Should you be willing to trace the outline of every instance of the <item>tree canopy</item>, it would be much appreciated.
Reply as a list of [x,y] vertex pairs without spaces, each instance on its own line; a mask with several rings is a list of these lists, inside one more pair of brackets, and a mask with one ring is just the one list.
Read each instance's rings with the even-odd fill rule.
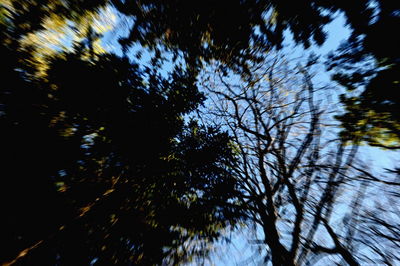
[[400,149],[400,106],[398,98],[400,69],[399,63],[400,55],[398,50],[399,42],[392,34],[388,33],[386,29],[395,28],[400,24],[400,5],[394,1],[378,1],[369,8],[370,15],[362,27],[356,28],[347,42],[341,46],[337,53],[331,55],[329,67],[335,69],[336,73],[332,78],[348,89],[348,93],[341,95],[347,109],[346,113],[338,117],[344,127],[342,137],[359,141],[365,141],[371,145],[391,149]]
[[229,145],[230,137],[217,128],[201,125],[195,120],[184,120],[185,115],[192,112],[205,98],[198,90],[194,78],[182,69],[173,69],[168,77],[162,77],[156,69],[143,70],[129,59],[110,54],[84,56],[91,51],[85,44],[77,44],[72,52],[60,53],[49,59],[46,75],[38,77],[30,75],[23,64],[19,64],[22,55],[3,44],[1,57],[5,59],[4,78],[1,88],[2,109],[1,120],[2,133],[1,144],[4,157],[1,172],[7,193],[2,193],[2,203],[6,202],[4,224],[1,229],[3,246],[8,247],[2,252],[1,260],[26,264],[88,264],[93,260],[106,265],[132,263],[146,265],[159,264],[168,258],[173,262],[189,260],[195,255],[206,253],[208,244],[217,238],[221,230],[235,224],[240,215],[234,208],[224,205],[229,201],[235,206],[236,190],[231,171],[234,156]]
[[[361,163],[356,155],[357,145],[363,142],[373,146],[396,150],[400,148],[400,110],[396,92],[399,88],[399,68],[398,40],[384,30],[399,26],[400,6],[395,1],[247,0],[196,1],[48,0],[0,0],[0,49],[2,81],[0,85],[0,142],[3,157],[0,172],[2,179],[1,210],[4,215],[0,232],[3,249],[0,255],[0,261],[6,265],[143,265],[180,264],[203,257],[226,232],[239,226],[254,224],[257,238],[261,229],[264,261],[279,265],[311,264],[328,255],[351,265],[382,261],[390,265],[399,261],[399,225],[395,206],[381,207],[375,191],[381,189],[386,200],[398,201],[398,170],[390,169],[388,176],[378,176]],[[341,96],[343,110],[334,113],[341,124],[340,134],[328,139],[322,133],[326,126],[320,118],[327,111],[314,97],[317,92],[309,72],[311,61],[297,68],[269,60],[268,56],[280,50],[288,37],[305,48],[322,45],[326,39],[325,28],[339,12],[343,13],[352,35],[325,62],[328,69],[333,71],[332,80],[347,89]],[[150,52],[150,64],[144,64],[139,54],[132,54],[135,46]],[[106,49],[101,42],[106,33],[120,46],[113,50]],[[348,213],[334,212],[344,204]],[[210,69],[217,81],[205,75]],[[363,205],[367,194],[371,204]],[[201,112],[201,106],[208,110],[207,116]],[[322,241],[329,236],[331,246]],[[389,247],[385,254],[380,247]],[[217,99],[210,109],[211,99]]]
[[203,63],[215,59],[225,63],[224,68],[229,67],[247,73],[247,62],[261,60],[257,55],[260,50],[266,52],[275,47],[281,47],[287,29],[292,34],[294,41],[307,47],[311,44],[322,45],[327,37],[324,28],[333,18],[337,12],[342,12],[351,31],[351,36],[343,45],[327,62],[330,68],[335,68],[334,79],[351,91],[358,88],[356,93],[346,93],[341,97],[348,110],[338,118],[343,124],[343,138],[355,141],[365,141],[372,145],[395,149],[399,148],[399,104],[397,98],[399,68],[398,41],[393,34],[387,34],[385,28],[398,28],[400,8],[398,2],[381,0],[373,1],[360,0],[354,1],[282,1],[266,0],[226,1],[185,1],[181,0],[167,1],[123,1],[117,0],[103,1],[92,1],[88,4],[76,0],[39,2],[35,1],[3,0],[8,11],[13,13],[14,23],[18,24],[18,34],[22,35],[42,28],[50,18],[60,21],[72,20],[79,21],[98,12],[100,7],[112,6],[121,14],[134,20],[128,30],[129,34],[119,39],[124,49],[136,43],[155,50],[166,49],[178,56],[182,55],[191,68],[198,69]]

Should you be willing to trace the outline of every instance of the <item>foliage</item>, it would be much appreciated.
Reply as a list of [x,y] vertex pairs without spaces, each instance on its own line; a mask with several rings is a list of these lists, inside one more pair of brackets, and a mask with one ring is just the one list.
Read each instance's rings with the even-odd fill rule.
[[[374,242],[381,240],[390,241],[392,250],[396,247],[398,221],[378,217],[386,213],[392,217],[396,210],[359,208],[369,189],[365,182],[382,183],[389,186],[398,186],[398,182],[377,177],[354,164],[355,148],[343,145],[349,141],[356,145],[364,141],[374,146],[399,149],[399,103],[394,93],[399,87],[399,66],[398,43],[384,31],[386,27],[398,28],[400,7],[395,1],[245,0],[198,1],[46,0],[0,0],[0,47],[2,82],[0,86],[0,114],[3,185],[6,191],[1,196],[5,225],[1,227],[3,250],[0,261],[31,265],[132,264],[178,264],[206,254],[211,245],[226,230],[245,217],[262,228],[266,259],[277,265],[311,263],[327,257],[357,265],[357,261],[369,263],[366,253],[354,251],[357,246],[363,246],[388,264],[399,261],[396,253],[384,254]],[[328,66],[336,71],[333,78],[349,90],[340,98],[345,105],[345,112],[336,116],[342,123],[341,139],[320,137],[326,128],[321,117],[324,110],[314,98],[316,91],[306,67],[295,70],[265,61],[266,55],[282,47],[286,31],[291,33],[295,42],[306,47],[323,44],[325,40],[324,26],[334,18],[336,12],[343,12],[353,34],[330,59]],[[207,86],[217,99],[212,119],[205,116],[190,118],[206,99],[196,86],[205,66],[214,64],[217,83],[206,80],[202,85]],[[111,30],[113,41],[119,39],[123,56],[107,52],[102,45],[103,35]],[[144,66],[143,61],[133,62],[132,46],[152,52],[151,66]],[[334,218],[336,205],[343,198],[349,212],[338,222]],[[167,75],[162,65],[168,55],[173,55]],[[321,236],[330,238],[332,246],[325,245]],[[342,193],[357,187],[357,193]],[[218,91],[216,84],[222,84],[223,90]],[[347,200],[353,194],[354,201]]]
[[230,137],[216,128],[199,125],[195,120],[185,121],[184,117],[192,111],[205,99],[198,91],[194,77],[182,69],[176,68],[165,78],[159,74],[157,68],[143,70],[136,64],[112,54],[96,54],[92,57],[86,57],[91,48],[82,43],[75,45],[75,52],[61,53],[49,59],[49,66],[45,76],[31,76],[19,60],[23,54],[17,50],[12,50],[3,44],[1,52],[5,63],[2,70],[5,74],[1,88],[1,115],[3,166],[1,170],[7,193],[2,194],[2,202],[7,202],[3,210],[5,223],[1,229],[3,246],[8,246],[2,253],[1,260],[26,264],[49,264],[80,265],[92,262],[103,265],[132,263],[146,265],[158,264],[169,259],[171,263],[188,260],[207,251],[208,245],[217,238],[223,229],[234,226],[239,214],[225,202],[235,202],[235,187],[231,167],[234,157],[229,147]]
[[[375,209],[365,201],[379,203],[383,195],[392,199],[395,205],[398,201],[398,197],[379,190],[380,184],[388,185],[384,188],[393,191],[398,185],[394,177],[387,176],[381,179],[373,176],[366,165],[361,167],[356,145],[348,145],[333,132],[335,128],[331,114],[335,112],[332,102],[327,101],[330,97],[327,87],[317,87],[312,80],[311,65],[305,63],[296,67],[294,62],[288,62],[281,53],[269,55],[262,64],[255,64],[251,69],[253,74],[251,79],[241,80],[233,75],[225,76],[216,68],[205,76],[202,84],[208,91],[213,104],[204,111],[209,120],[220,120],[226,126],[233,137],[239,161],[234,169],[241,193],[241,205],[248,218],[247,223],[254,235],[247,236],[248,243],[258,246],[253,258],[256,263],[279,265],[361,265],[385,260],[393,264],[399,263],[398,242],[393,236],[398,234],[398,221],[390,216],[395,208],[385,211],[382,207]],[[373,213],[374,217],[368,217],[368,213]],[[386,248],[386,252],[379,251]]]
[[349,90],[347,93],[342,95],[342,100],[347,109],[345,113],[337,117],[343,124],[342,137],[356,141],[365,141],[370,145],[390,149],[400,149],[400,103],[398,99],[400,68],[399,62],[400,56],[398,49],[399,41],[391,34],[387,32],[387,28],[397,28],[400,24],[400,5],[394,1],[376,1],[373,5],[358,9],[358,14],[370,14],[357,20],[363,25],[355,25],[352,35],[347,42],[343,44],[339,50],[330,56],[329,68],[333,68],[336,73],[332,78]]

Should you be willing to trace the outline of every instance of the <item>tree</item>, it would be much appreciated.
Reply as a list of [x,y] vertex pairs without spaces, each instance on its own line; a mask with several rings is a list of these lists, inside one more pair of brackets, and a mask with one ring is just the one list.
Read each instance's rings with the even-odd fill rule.
[[48,66],[48,59],[55,55],[60,51],[70,50],[69,44],[75,42],[83,42],[86,37],[90,36],[93,49],[96,53],[104,53],[105,51],[101,44],[101,36],[113,29],[115,19],[112,15],[111,9],[104,6],[99,3],[90,8],[87,4],[84,8],[76,3],[68,3],[64,1],[51,1],[38,3],[37,1],[0,1],[1,24],[3,29],[2,40],[11,49],[23,55],[21,61],[30,75],[44,75]]
[[[9,188],[10,196],[5,194],[2,202],[11,201],[4,209],[9,214],[2,229],[9,245],[1,260],[28,263],[71,264],[95,262],[99,264],[125,263],[156,264],[169,259],[176,263],[204,250],[207,244],[217,237],[221,229],[234,225],[239,217],[236,184],[240,183],[248,217],[258,221],[264,231],[274,264],[289,264],[311,260],[319,254],[335,254],[355,265],[355,255],[351,253],[351,242],[338,232],[339,226],[330,219],[341,188],[349,187],[348,167],[352,166],[353,150],[342,144],[349,140],[357,142],[365,140],[374,145],[397,149],[398,125],[397,103],[390,91],[382,98],[378,92],[380,87],[397,88],[397,48],[382,49],[380,30],[387,25],[398,25],[398,6],[377,1],[375,6],[367,1],[281,1],[268,0],[224,1],[189,4],[185,1],[90,1],[37,1],[3,0],[0,7],[0,54],[4,60],[0,70],[4,77],[0,92],[3,155],[7,155],[4,164],[5,187]],[[274,81],[267,95],[253,88],[259,76],[252,66],[261,63],[266,53],[281,46],[285,30],[289,30],[298,44],[324,43],[323,27],[332,19],[336,11],[344,12],[353,33],[344,56],[337,53],[336,62],[362,63],[368,54],[379,68],[348,77],[349,71],[335,76],[344,85],[366,85],[365,93],[346,100],[348,111],[340,117],[345,129],[341,140],[321,151],[325,141],[314,135],[322,130],[319,110],[310,98],[315,93],[305,71],[306,89],[282,96]],[[187,117],[205,100],[196,88],[196,78],[205,64],[218,61],[218,72],[228,77],[232,69],[248,82],[251,94],[228,89],[220,93],[238,110],[229,118],[237,122],[227,124],[239,144],[233,145],[230,138],[217,127],[202,126]],[[134,22],[127,29],[129,34],[120,40],[125,57],[95,51],[94,42],[100,37],[93,22],[103,8],[110,7]],[[74,44],[75,51],[61,52],[57,49],[49,53],[30,38],[46,29],[60,31],[71,22],[88,38]],[[133,43],[154,52],[152,67],[141,67],[127,60],[128,49]],[[183,67],[176,64],[168,77],[163,76],[160,65],[166,52],[181,58]],[[279,235],[281,223],[290,227],[290,220],[294,221],[291,244]],[[240,105],[234,106],[239,101],[244,101],[250,109],[243,110],[254,123],[241,123]],[[334,248],[322,245],[314,236],[320,236],[321,229],[333,240]],[[307,130],[302,140],[287,132]],[[231,147],[236,148],[243,162],[237,165]],[[266,176],[264,162],[269,160],[270,176]],[[299,188],[300,182],[311,182],[308,188]],[[323,161],[320,154],[329,154],[330,161]],[[375,24],[373,14],[376,6],[379,14]],[[275,211],[288,218],[282,223]],[[326,186],[320,186],[319,178],[326,181]],[[178,217],[178,212],[193,218]],[[352,114],[353,109],[359,111],[359,115]],[[291,106],[293,114],[286,112]]]
[[335,12],[342,12],[351,31],[351,36],[342,47],[327,62],[330,68],[335,68],[334,79],[351,91],[358,88],[357,93],[348,92],[341,97],[348,109],[338,117],[343,127],[342,137],[356,142],[365,141],[371,145],[393,149],[399,149],[399,116],[400,110],[395,91],[399,90],[399,56],[397,48],[399,44],[391,34],[386,34],[385,28],[398,28],[400,6],[394,1],[377,0],[372,2],[364,0],[350,1],[298,1],[294,3],[287,1],[264,0],[190,2],[179,0],[164,2],[149,0],[139,2],[114,0],[106,1],[92,1],[90,5],[84,5],[73,0],[67,1],[51,1],[41,6],[35,1],[23,2],[15,0],[6,2],[16,10],[21,31],[25,34],[41,28],[53,12],[59,21],[73,20],[78,21],[85,16],[96,13],[100,7],[111,5],[120,13],[134,20],[133,25],[128,29],[129,35],[119,40],[125,49],[136,43],[156,51],[157,58],[164,49],[178,56],[182,56],[192,69],[199,70],[204,62],[209,62],[214,59],[226,63],[222,68],[227,67],[249,75],[247,63],[260,61],[259,52],[267,52],[272,48],[280,48],[284,38],[283,31],[288,30],[292,33],[294,41],[308,48],[312,42],[320,46],[325,40],[325,33],[323,29],[334,17]]
[[272,46],[279,46],[283,39],[283,30],[290,29],[293,33],[296,41],[309,47],[311,38],[320,45],[324,40],[323,25],[327,24],[330,19],[328,15],[323,15],[318,11],[319,7],[308,1],[296,1],[296,8],[280,1],[213,1],[189,3],[181,0],[163,2],[150,0],[142,2],[113,0],[107,1],[93,1],[89,4],[83,4],[76,0],[60,1],[48,1],[40,4],[36,1],[30,1],[10,0],[5,2],[11,11],[15,11],[22,25],[29,25],[22,30],[23,35],[42,28],[48,18],[54,15],[59,21],[79,21],[90,13],[97,13],[98,9],[107,5],[112,5],[119,12],[135,21],[132,27],[128,29],[130,35],[121,39],[121,43],[126,47],[134,43],[138,43],[156,50],[166,48],[177,55],[182,54],[190,65],[195,68],[201,66],[202,61],[208,61],[212,59],[221,60],[233,67],[242,67],[247,59],[253,60],[254,46],[266,52]]
[[248,74],[247,63],[252,62],[260,62],[259,52],[281,47],[284,38],[283,31],[288,30],[292,33],[294,41],[307,47],[312,43],[320,45],[325,41],[324,26],[330,22],[337,11],[344,13],[347,24],[352,32],[351,37],[327,62],[330,68],[335,68],[336,72],[333,78],[350,90],[358,89],[355,95],[348,91],[342,98],[348,109],[337,118],[342,122],[343,130],[342,137],[347,140],[364,141],[373,146],[395,149],[400,147],[399,118],[400,108],[396,93],[399,89],[399,80],[400,70],[399,63],[398,40],[386,32],[385,28],[397,28],[400,24],[400,5],[394,1],[374,1],[372,5],[366,0],[350,1],[279,1],[223,1],[194,4],[179,0],[164,2],[155,1],[125,2],[114,0],[113,4],[123,14],[136,19],[130,31],[129,37],[120,41],[125,45],[137,42],[153,48],[161,45],[177,54],[183,54],[187,62],[193,66],[201,65],[202,60],[206,62],[215,59],[225,63],[222,68],[229,67],[240,72]]
[[[230,1],[213,1],[189,3],[181,0],[164,2],[149,0],[139,2],[114,0],[106,1],[92,1],[90,5],[85,5],[75,1],[50,1],[41,6],[35,1],[3,0],[15,13],[19,27],[19,32],[23,35],[41,28],[52,14],[60,21],[79,21],[89,14],[95,14],[101,7],[113,6],[117,12],[134,21],[127,37],[122,37],[120,41],[125,50],[134,43],[156,51],[156,57],[161,57],[161,51],[166,50],[184,58],[188,66],[195,70],[194,74],[200,70],[203,63],[213,60],[224,62],[223,69],[230,68],[245,74],[250,74],[246,64],[253,62],[260,62],[259,52],[267,52],[272,48],[280,48],[284,38],[284,31],[288,30],[292,33],[294,41],[307,47],[314,43],[321,46],[325,39],[324,27],[332,20],[336,12],[342,12],[351,31],[351,36],[342,47],[327,62],[330,68],[335,68],[335,74],[333,78],[350,90],[342,96],[342,101],[347,105],[347,110],[337,118],[342,122],[343,130],[342,137],[356,142],[365,141],[371,145],[394,149],[399,148],[399,105],[396,95],[392,93],[398,90],[399,65],[398,42],[391,34],[386,34],[385,28],[398,28],[400,7],[396,2],[379,0],[371,2],[366,0],[348,1],[298,1],[294,3],[287,1],[262,0]],[[357,93],[351,92],[357,88]]]
[[[391,265],[398,264],[400,260],[399,245],[400,228],[399,219],[399,197],[398,188],[400,184],[398,181],[399,173],[391,170],[376,172],[372,171],[365,163],[358,167],[354,167],[359,173],[358,179],[360,180],[360,185],[357,194],[353,197],[352,208],[353,209],[352,216],[345,222],[348,229],[347,238],[351,240],[355,248],[353,252],[363,259],[367,263]],[[375,194],[380,195],[371,199],[370,196]]]
[[[114,0],[106,1],[95,1],[87,5],[81,4],[74,0],[64,1],[50,1],[41,6],[35,1],[22,2],[18,0],[11,0],[6,2],[17,11],[23,22],[36,22],[25,31],[32,31],[42,27],[46,20],[53,12],[61,20],[79,20],[89,12],[96,12],[98,8],[111,5],[120,13],[134,20],[133,26],[129,28],[129,36],[121,38],[121,43],[126,46],[136,43],[155,49],[159,49],[160,45],[177,54],[182,54],[192,66],[200,66],[202,61],[208,61],[212,59],[220,60],[232,67],[241,66],[249,59],[254,59],[254,48],[266,52],[272,47],[281,47],[285,30],[289,30],[293,35],[295,41],[307,47],[312,43],[320,45],[324,42],[325,38],[323,27],[331,21],[334,11],[344,11],[352,27],[356,30],[369,22],[370,14],[367,1],[348,2],[344,1],[299,1],[295,3],[284,1],[265,0],[259,1],[250,0],[242,1],[213,1],[188,3],[181,0],[164,2],[149,0],[139,2]],[[28,16],[27,9],[38,10]]]
[[399,12],[400,8],[399,4],[392,1],[375,1],[373,5],[363,8],[359,13],[370,14],[359,21],[360,26],[354,26],[354,30],[348,41],[341,46],[339,50],[330,56],[329,68],[336,70],[333,79],[346,88],[348,92],[342,95],[342,100],[346,106],[347,111],[337,117],[343,124],[342,138],[358,141],[365,141],[370,145],[390,149],[396,149],[400,147],[399,115],[400,107],[396,92],[399,88],[399,63],[398,40],[384,30],[397,27],[400,22]]
[[2,41],[1,52],[6,64],[2,66],[5,74],[1,88],[1,116],[3,166],[0,173],[8,193],[2,193],[2,213],[6,214],[1,229],[3,249],[0,260],[4,263],[79,265],[93,263],[100,265],[129,264],[153,265],[169,260],[172,264],[191,259],[197,254],[203,254],[224,228],[234,226],[240,214],[224,203],[235,201],[235,185],[230,166],[234,160],[229,144],[229,135],[215,128],[200,126],[195,120],[187,121],[183,119],[205,99],[197,88],[195,78],[184,70],[176,68],[166,77],[161,76],[156,67],[144,71],[136,64],[112,54],[94,54],[87,43],[76,44],[74,52],[59,53],[49,60],[49,68],[45,76],[32,76],[19,61],[19,51],[12,50]]
[[[293,62],[287,62],[279,52],[276,56],[270,55],[263,64],[256,64],[251,68],[253,76],[245,80],[233,75],[224,76],[221,72],[211,72],[204,80],[202,84],[208,91],[215,107],[208,110],[209,120],[218,120],[226,126],[235,139],[234,145],[239,161],[235,168],[236,177],[242,192],[242,205],[249,221],[254,230],[255,239],[248,242],[264,247],[264,262],[270,262],[274,265],[315,265],[319,261],[326,264],[329,259],[341,264],[358,265],[378,261],[381,255],[377,254],[379,239],[391,236],[385,233],[378,233],[373,229],[380,223],[361,223],[359,217],[368,213],[368,205],[364,205],[363,198],[369,193],[368,198],[378,200],[378,194],[366,179],[367,171],[362,172],[356,155],[358,146],[351,146],[336,137],[336,134],[329,129],[334,121],[329,115],[335,110],[327,106],[327,88],[318,88],[313,83],[309,65],[294,66]],[[388,254],[395,254],[395,246],[383,245],[389,249]],[[364,252],[368,245],[376,249],[372,253]],[[368,244],[360,240],[360,235],[369,239]],[[381,231],[393,229],[397,225],[392,225]]]

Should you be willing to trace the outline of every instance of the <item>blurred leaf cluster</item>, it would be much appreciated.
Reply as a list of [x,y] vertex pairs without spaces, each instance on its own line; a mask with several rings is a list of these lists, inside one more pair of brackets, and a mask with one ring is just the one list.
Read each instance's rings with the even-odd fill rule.
[[2,208],[4,225],[1,229],[3,251],[0,261],[47,265],[80,265],[95,262],[100,265],[120,264],[125,265],[130,263],[146,265],[159,264],[167,259],[173,262],[189,260],[197,254],[204,254],[223,229],[234,225],[240,215],[234,208],[223,205],[229,201],[235,206],[236,189],[230,169],[235,157],[229,147],[230,137],[216,128],[201,125],[195,120],[185,121],[184,117],[196,108],[204,99],[196,85],[196,79],[185,70],[177,67],[166,77],[162,76],[157,68],[143,69],[127,58],[94,50],[89,36],[78,42],[68,51],[56,51],[46,54],[46,70],[39,75],[36,55],[29,50],[22,39],[17,39],[12,35],[21,27],[14,21],[19,16],[7,14],[1,25],[1,49],[3,81],[1,87],[1,131],[2,162],[1,175],[7,192],[2,194]]

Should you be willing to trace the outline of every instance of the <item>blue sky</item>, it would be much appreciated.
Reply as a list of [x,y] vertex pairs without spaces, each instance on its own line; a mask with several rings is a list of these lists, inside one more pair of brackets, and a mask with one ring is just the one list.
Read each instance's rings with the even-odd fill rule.
[[[305,50],[301,47],[294,44],[290,37],[290,34],[286,33],[286,36],[284,52],[290,56],[296,58],[301,57],[311,52],[321,56],[321,59],[325,59],[328,53],[335,50],[349,35],[350,31],[345,25],[345,20],[343,15],[337,13],[337,17],[324,29],[327,33],[327,41],[320,47],[311,46],[312,48]],[[253,265],[256,263],[249,259],[255,250],[246,243],[250,237],[246,235],[246,229],[241,232],[233,234],[232,245],[222,245],[217,248],[217,252],[212,255],[206,265]],[[397,158],[400,158],[399,152],[393,152],[371,147],[364,146],[360,148],[360,154],[363,159],[376,170],[384,168],[393,168],[399,162]],[[325,71],[320,71],[315,77],[315,81],[323,83],[330,83],[330,73]],[[150,56],[145,53],[139,63],[143,64],[148,64]],[[343,88],[337,87],[336,95],[345,92]],[[118,29],[111,34],[125,34],[128,32],[122,32]],[[134,47],[129,54],[132,56],[139,47]],[[168,71],[172,65],[168,63],[165,67],[165,71]],[[107,42],[112,41],[108,38],[105,38]],[[114,52],[120,53],[118,48]],[[114,42],[114,47],[119,47]]]
[[[326,59],[327,54],[337,49],[342,42],[349,36],[350,31],[345,25],[345,20],[343,15],[337,13],[337,17],[325,29],[328,34],[326,42],[320,47],[313,46],[307,50],[295,44],[290,38],[290,34],[286,33],[284,53],[291,57],[296,58],[300,58],[311,52],[321,56],[321,59]],[[256,265],[262,261],[260,256],[255,260],[251,260],[251,257],[254,253],[256,246],[250,247],[247,243],[249,239],[253,239],[255,236],[249,236],[245,229],[241,232],[234,234],[230,246],[223,246],[210,258],[210,262],[205,265],[215,265],[219,266],[226,265]],[[370,166],[372,171],[379,173],[383,173],[382,169],[386,168],[393,169],[399,162],[400,152],[389,151],[367,146],[361,146],[359,149],[359,157]],[[331,74],[326,71],[321,71],[314,77],[314,81],[323,84],[332,84],[330,77]],[[336,96],[346,91],[338,86],[335,89]],[[339,209],[339,212],[347,210]]]

